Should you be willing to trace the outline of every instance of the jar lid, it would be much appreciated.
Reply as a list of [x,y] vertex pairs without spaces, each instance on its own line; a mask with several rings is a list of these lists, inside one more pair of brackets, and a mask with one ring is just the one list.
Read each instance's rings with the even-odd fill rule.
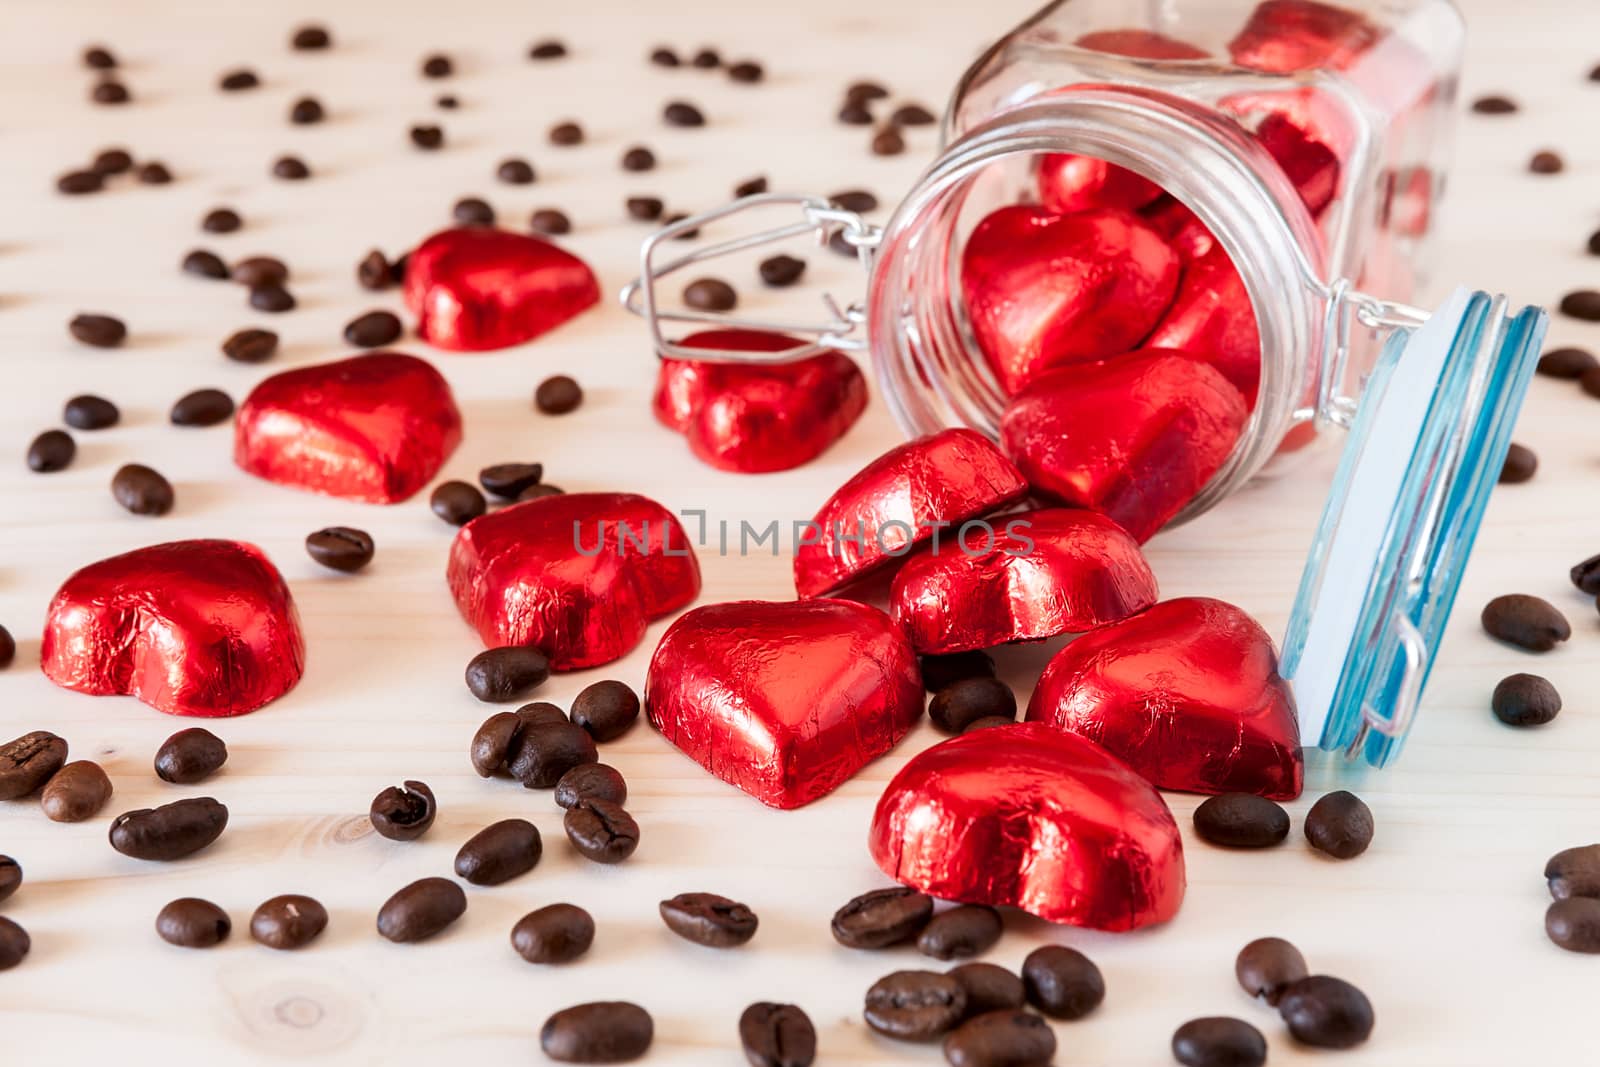
[[1460,289],[1416,328],[1393,331],[1362,394],[1335,481],[1319,525],[1286,634],[1282,673],[1294,683],[1304,742],[1382,767],[1397,755],[1414,719],[1490,495],[1506,459],[1515,418],[1528,389],[1548,322],[1546,312],[1530,306],[1511,314],[1505,297]]

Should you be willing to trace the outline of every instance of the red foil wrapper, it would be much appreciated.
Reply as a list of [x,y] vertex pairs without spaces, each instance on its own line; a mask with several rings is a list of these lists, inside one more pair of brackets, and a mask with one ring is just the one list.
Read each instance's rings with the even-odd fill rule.
[[1102,515],[1078,509],[1039,509],[993,519],[993,528],[972,529],[964,539],[933,545],[908,559],[895,577],[890,598],[892,614],[919,653],[948,653],[1089,631],[1145,609],[1157,601],[1157,582],[1137,543],[1127,532]]
[[600,295],[595,275],[584,261],[543,238],[480,226],[447,229],[428,238],[409,255],[406,267],[404,289],[405,302],[417,319],[417,334],[437,347],[455,351],[479,351],[501,349],[526,342],[558,326],[597,303]]
[[1186,206],[1171,196],[1165,195],[1141,213],[1148,224],[1165,238],[1178,254],[1183,265],[1187,266],[1218,246],[1215,237]]
[[1337,192],[1341,169],[1339,158],[1330,147],[1284,113],[1267,114],[1256,129],[1256,137],[1272,156],[1295,186],[1311,214],[1316,217],[1331,203]]
[[1044,371],[1061,365],[1101,360],[1131,350],[1153,329],[1178,290],[1180,267],[1177,254],[1158,233],[1136,215],[1107,209],[1059,216],[1037,206],[1015,205],[992,212],[975,228],[966,245],[962,263],[962,286],[976,340],[1005,392],[1013,395]]
[[1244,398],[1249,409],[1255,407],[1261,368],[1261,344],[1253,307],[1242,280],[1224,249],[1218,245],[1186,266],[1176,300],[1146,342],[1149,348],[1180,350],[1205,360],[1222,373]]
[[820,599],[791,602],[744,601],[712,605],[686,613],[664,635],[649,666],[645,698],[647,717],[665,738],[717,777],[770,806],[787,810],[803,806],[833,791],[866,764],[891,749],[923,714],[923,695],[916,657],[904,636],[880,610],[851,601]]
[[473,520],[460,529],[451,547],[446,579],[460,611],[488,646],[533,645],[545,653],[553,670],[570,671],[610,663],[640,644],[649,621],[682,608],[698,597],[701,578],[693,548],[677,519],[656,502],[639,495],[619,493],[574,493],[546,497],[506,507]]
[[403,501],[427,485],[462,439],[461,417],[447,382],[430,364],[414,356],[391,352],[377,352],[277,373],[259,383],[241,405],[235,423],[234,462],[245,471],[274,482],[350,500],[388,504]]
[[[677,359],[661,359],[653,405],[658,421],[685,435],[694,454],[710,466],[729,471],[755,473],[785,470],[800,466],[824,452],[852,426],[866,408],[868,392],[865,378],[855,362],[841,353],[829,351],[799,361],[777,364],[756,364]],[[801,344],[799,340],[778,334],[741,330],[717,330],[695,333],[678,343],[709,351],[779,351]]]
[[1195,793],[1247,792],[1278,800],[1294,799],[1302,791],[1303,765],[1295,706],[1289,686],[1278,674],[1278,660],[1270,637],[1249,615],[1232,605],[1212,599],[1186,598],[1160,603],[1141,614],[1080,637],[1054,657],[1039,680],[1027,712],[1027,719],[1079,734],[1115,753],[1157,787]]
[[880,456],[836,491],[815,515],[810,531],[798,538],[793,563],[796,591],[801,598],[825,596],[883,566],[898,562],[939,530],[954,529],[1022,498],[1028,487],[1021,474],[988,438],[970,429],[951,429],[910,441]]
[[1240,66],[1269,73],[1283,74],[1317,68],[1346,66],[1358,55],[1380,41],[1380,30],[1359,12],[1313,0],[1264,0],[1252,13],[1247,23],[1228,46],[1233,61]]
[[190,540],[155,545],[96,562],[70,575],[50,603],[42,640],[41,663],[44,674],[61,687],[94,695],[126,694],[170,715],[224,717],[246,714],[278,698],[294,687],[304,673],[305,647],[296,608],[281,574],[256,545],[224,540]]
[[1135,58],[1164,60],[1207,59],[1210,53],[1192,44],[1142,29],[1099,31],[1081,36],[1074,43],[1079,48]]
[[1002,418],[1002,445],[1034,489],[1071,505],[1105,513],[1142,543],[1150,538],[1201,490],[1229,456],[1249,415],[1242,395],[1212,365],[1182,352],[1144,350],[1098,364],[1069,367],[1044,376],[1014,399]]
[[1093,156],[1059,153],[1051,153],[1040,157],[1037,179],[1040,204],[1048,210],[1065,213],[1102,208],[1136,211],[1150,204],[1163,193],[1160,187],[1132,171]]
[[1079,736],[1031,722],[970,732],[919,753],[890,783],[876,808],[868,844],[875,862],[890,878],[940,899],[1019,908],[1048,921],[1110,931],[1126,931],[1172,919],[1183,900],[1186,878],[1180,833],[1170,811],[1154,787],[1105,750]]

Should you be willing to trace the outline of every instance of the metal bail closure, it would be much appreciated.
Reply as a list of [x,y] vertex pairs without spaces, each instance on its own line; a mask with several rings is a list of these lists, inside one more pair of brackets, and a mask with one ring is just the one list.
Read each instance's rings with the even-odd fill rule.
[[1548,320],[1537,307],[1510,313],[1506,299],[1460,289],[1415,328],[1407,328],[1380,302],[1356,293],[1341,293],[1361,322],[1394,326],[1356,407],[1353,424],[1307,563],[1285,641],[1283,674],[1294,682],[1303,740],[1381,768],[1396,756],[1413,721],[1488,500],[1508,452],[1512,427],[1530,383]]
[[[685,218],[660,229],[642,243],[640,276],[624,288],[619,296],[624,308],[647,319],[658,358],[707,359],[706,350],[683,346],[665,338],[663,323],[677,322],[809,337],[808,342],[769,352],[716,351],[717,362],[762,363],[787,363],[830,350],[862,350],[867,341],[854,333],[866,322],[866,311],[860,300],[842,307],[828,294],[821,296],[829,319],[819,325],[749,319],[713,312],[663,311],[656,296],[657,281],[689,265],[812,234],[820,247],[836,238],[855,248],[863,268],[870,272],[873,253],[882,237],[882,228],[866,223],[859,214],[841,209],[818,197],[782,194],[762,194],[741,198],[723,207]],[[657,262],[663,242],[691,234],[704,226],[737,214],[786,205],[798,206],[801,220],[713,243],[666,262]]]

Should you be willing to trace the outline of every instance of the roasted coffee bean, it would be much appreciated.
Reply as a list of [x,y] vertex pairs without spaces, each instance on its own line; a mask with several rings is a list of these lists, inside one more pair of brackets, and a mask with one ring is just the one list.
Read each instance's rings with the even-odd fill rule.
[[561,776],[555,787],[554,799],[558,806],[564,809],[570,809],[587,799],[601,799],[620,806],[625,803],[627,796],[627,785],[621,773],[611,766],[599,763],[585,763],[574,767]]
[[605,800],[586,798],[571,808],[564,814],[563,825],[569,840],[580,853],[592,861],[603,863],[618,863],[632,855],[639,843],[640,831],[638,824],[620,805]]
[[1589,954],[1600,953],[1600,900],[1592,897],[1571,897],[1554,902],[1547,910],[1545,924],[1547,936],[1557,946],[1568,951]]
[[1543,677],[1524,673],[1518,673],[1506,677],[1498,683],[1492,695],[1491,708],[1497,719],[1510,726],[1537,726],[1549,723],[1557,716],[1562,706],[1560,694],[1550,682]]
[[738,304],[737,295],[733,287],[717,278],[701,278],[688,284],[683,291],[683,300],[688,307],[698,310],[709,311],[730,311]]
[[84,195],[98,192],[104,187],[104,176],[95,169],[69,171],[59,176],[56,181],[57,191],[65,195]]
[[974,904],[962,904],[935,915],[924,927],[918,936],[917,943],[918,950],[925,955],[941,960],[970,959],[983,953],[997,943],[1004,929],[999,913],[991,907]]
[[[501,712],[491,716],[481,724],[474,736],[469,756],[475,769],[482,778],[508,773],[506,764],[514,750],[521,733],[527,727],[543,721],[564,722],[566,717],[552,705],[536,702],[514,712]],[[543,708],[552,708],[555,714],[553,718],[546,718]]]
[[568,147],[582,144],[585,138],[583,128],[577,122],[565,121],[552,126],[548,132],[548,140],[552,145]]
[[1483,115],[1502,115],[1514,113],[1519,110],[1518,105],[1508,97],[1496,94],[1480,96],[1472,102],[1471,108],[1474,112]]
[[642,1057],[653,1041],[653,1021],[647,1011],[635,1004],[619,1001],[586,1003],[558,1011],[547,1019],[541,1028],[540,1041],[544,1055],[559,1062],[587,1064],[605,1064],[626,1062]]
[[175,499],[173,487],[160,473],[147,466],[139,464],[126,464],[114,474],[111,486],[113,496],[117,503],[133,514],[145,516],[163,516],[172,509]]
[[769,180],[764,176],[758,176],[739,183],[734,190],[734,198],[737,199],[764,194],[769,191]]
[[358,263],[356,273],[358,284],[363,288],[373,291],[379,291],[389,288],[394,282],[391,264],[380,250],[373,249]]
[[309,166],[299,157],[291,155],[284,155],[275,160],[272,166],[272,175],[280,180],[295,181],[307,180],[312,175]]
[[108,315],[84,313],[75,316],[69,323],[69,331],[73,337],[81,343],[95,348],[114,348],[120,346],[127,337],[127,328],[121,320]]
[[304,947],[317,938],[328,926],[329,916],[324,906],[315,899],[301,895],[290,894],[274,897],[262,903],[253,913],[250,926],[252,938],[264,946],[278,950],[296,950]]
[[796,1005],[759,1001],[747,1007],[739,1019],[738,1030],[743,1053],[751,1067],[811,1067],[816,1057],[817,1035],[813,1024],[804,1011]]
[[258,310],[271,313],[280,313],[295,309],[297,302],[291,293],[281,286],[273,285],[253,288],[249,291],[249,305]]
[[463,481],[451,480],[437,485],[430,495],[430,507],[434,514],[451,525],[461,526],[485,513],[487,509],[486,500],[477,488]]
[[125,148],[107,148],[97,153],[91,163],[91,169],[100,175],[113,176],[127,173],[133,168],[134,162],[132,156]]
[[475,697],[484,702],[508,702],[541,685],[549,676],[549,660],[538,649],[527,646],[504,646],[483,651],[470,661],[465,672],[466,684]]
[[207,427],[219,424],[228,420],[234,412],[235,406],[230,396],[221,390],[212,387],[191,392],[182,397],[175,403],[170,412],[170,422],[175,426]]
[[807,264],[804,260],[784,254],[779,254],[765,259],[759,264],[758,271],[763,282],[772,287],[785,287],[796,283],[804,273]]
[[285,285],[290,275],[289,267],[282,260],[275,257],[258,255],[245,258],[235,263],[230,272],[232,280],[251,289],[278,287]]
[[68,426],[78,430],[91,431],[113,427],[120,419],[120,411],[112,401],[96,395],[82,394],[68,400],[64,406],[63,419]]
[[703,47],[694,53],[690,61],[691,65],[698,69],[715,69],[722,65],[722,57],[716,49],[709,47]]
[[542,856],[542,840],[537,827],[523,819],[512,818],[497,822],[480,831],[462,845],[454,860],[454,872],[471,885],[499,885],[528,872],[536,866]]
[[518,735],[507,759],[507,771],[527,788],[534,789],[554,788],[563,776],[575,767],[596,762],[598,757],[594,742],[589,734],[571,722],[555,722],[525,725]]
[[437,804],[432,790],[424,783],[408,779],[400,786],[391,786],[380,792],[370,804],[369,817],[375,830],[386,839],[405,842],[418,839],[433,825],[437,812]]
[[260,83],[258,76],[250,69],[240,69],[234,71],[226,72],[219,80],[219,88],[224,91],[239,91],[257,88]]
[[[694,228],[674,233],[672,240],[690,240],[698,238],[700,234],[700,228]],[[663,227],[671,227],[686,220],[689,216],[685,213],[678,212],[670,215],[663,220]]]
[[291,49],[305,51],[325,50],[331,46],[331,35],[327,29],[319,25],[307,25],[297,29],[291,38]]
[[985,717],[1015,718],[1017,707],[1016,698],[1009,686],[997,679],[980,677],[955,682],[939,690],[930,702],[928,711],[930,720],[937,729],[954,734],[961,733],[972,722]]
[[871,125],[875,121],[872,112],[864,103],[856,102],[846,102],[837,113],[837,120],[844,124],[855,126],[862,126]]
[[304,543],[308,554],[315,562],[331,569],[346,573],[352,573],[362,569],[374,558],[375,546],[372,537],[364,531],[348,527],[328,527],[308,535]]
[[1241,1020],[1227,1017],[1203,1017],[1186,1022],[1175,1031],[1171,1044],[1174,1059],[1185,1067],[1260,1067],[1266,1062],[1267,1048],[1265,1038],[1256,1028]]
[[1600,366],[1600,361],[1590,352],[1584,349],[1572,347],[1553,349],[1543,354],[1537,365],[1537,372],[1541,375],[1559,379],[1576,380],[1582,377],[1585,372]]
[[764,80],[765,72],[761,64],[754,61],[745,60],[733,63],[726,69],[730,80],[736,83],[747,84],[755,84]]
[[403,329],[400,319],[391,312],[384,310],[373,310],[358,316],[346,324],[343,333],[345,341],[352,346],[362,348],[376,348],[392,343],[401,336]]
[[572,721],[589,732],[597,742],[605,742],[613,740],[625,733],[637,720],[641,705],[638,695],[627,684],[614,680],[606,680],[589,685],[574,699],[570,713]]
[[31,947],[30,937],[22,927],[10,919],[0,916],[0,972],[9,970],[19,965],[28,954]]
[[241,363],[259,363],[271,358],[277,351],[279,340],[277,333],[267,330],[250,328],[238,331],[228,337],[222,344],[221,349],[226,358]]
[[452,217],[458,224],[469,225],[492,226],[495,220],[495,212],[488,202],[478,197],[467,197],[457,200],[452,209]]
[[453,94],[440,94],[435,100],[436,107],[446,110],[453,110],[459,107],[459,99]]
[[1007,718],[999,716],[986,716],[972,721],[963,729],[962,734],[969,733],[979,730],[1015,725],[1017,721],[1013,718]]
[[515,710],[514,714],[525,728],[551,724],[562,724],[570,722],[566,714],[557,705],[544,701],[539,701],[526,704]]
[[325,117],[325,110],[319,100],[313,97],[304,97],[297,100],[292,104],[289,114],[289,121],[296,125],[310,125],[322,122]]
[[745,944],[753,938],[759,925],[758,917],[747,905],[716,894],[696,892],[680,894],[659,904],[659,912],[663,921],[670,930],[684,939],[700,945],[716,948],[727,948]]
[[14,638],[4,626],[0,626],[0,670],[10,666],[15,659],[16,647]]
[[845,99],[856,102],[868,102],[888,98],[889,90],[879,83],[868,80],[862,80],[853,83],[845,89]]
[[565,57],[568,53],[565,44],[557,40],[547,40],[536,43],[530,47],[528,54],[530,59],[537,60],[547,60]]
[[1556,854],[1548,861],[1544,871],[1552,897],[1556,900],[1578,897],[1600,898],[1600,843],[1565,849]]
[[209,233],[222,234],[234,232],[241,228],[243,224],[241,217],[234,210],[227,208],[218,208],[210,211],[202,218],[201,225],[202,230]]
[[223,260],[213,252],[197,249],[186,254],[181,264],[181,269],[186,273],[214,280],[227,280],[230,275],[229,269]]
[[1485,606],[1481,615],[1482,626],[1490,636],[1529,651],[1542,652],[1550,650],[1570,637],[1572,628],[1562,613],[1547,601],[1531,595],[1511,594],[1496,597]]
[[44,786],[40,797],[41,809],[49,820],[56,822],[74,823],[85,821],[98,814],[111,797],[113,790],[112,782],[99,764],[87,759],[65,764]]
[[27,796],[43,786],[67,761],[68,742],[54,734],[44,731],[34,731],[0,746],[0,801],[19,799]]
[[397,943],[414,943],[434,937],[452,924],[465,913],[467,906],[466,894],[456,882],[444,878],[430,877],[418,880],[396,892],[380,909],[377,919],[377,931],[387,940]]
[[172,174],[164,164],[158,161],[152,161],[141,164],[136,174],[138,180],[144,184],[160,185],[170,183],[172,179]]
[[1570,317],[1583,321],[1600,322],[1600,291],[1592,290],[1576,290],[1563,297],[1559,306],[1561,312]]
[[896,127],[891,126],[878,131],[874,136],[870,146],[872,154],[880,156],[895,156],[903,153],[906,146],[903,138]]
[[23,881],[23,874],[20,864],[11,857],[0,854],[0,903],[9,898],[19,889]]
[[934,124],[938,121],[937,116],[924,106],[914,103],[909,103],[901,106],[892,113],[889,121],[895,126],[922,126]]
[[909,1041],[933,1041],[959,1024],[966,1012],[966,994],[960,983],[951,976],[929,971],[907,970],[892,973],[878,980],[865,994],[864,1019],[872,1029],[889,1037]]
[[675,101],[667,103],[663,110],[663,119],[668,125],[683,128],[703,127],[706,122],[704,115],[697,107],[689,103],[681,101]]
[[574,905],[559,903],[538,909],[524,916],[512,929],[511,942],[514,950],[528,962],[538,964],[560,964],[570,962],[582,956],[591,947],[595,934],[594,920],[587,911]]
[[49,430],[41,433],[32,440],[26,454],[26,463],[29,469],[38,473],[51,473],[66,469],[71,463],[76,453],[76,444],[71,435],[61,430]]
[[1600,367],[1585,370],[1578,379],[1580,389],[1586,394],[1591,396],[1600,397]]
[[1600,229],[1590,234],[1586,247],[1589,256],[1600,256]]
[[658,220],[664,211],[664,203],[659,197],[629,197],[625,202],[625,207],[629,217],[637,221],[649,222]]
[[93,102],[104,105],[119,105],[127,103],[131,100],[131,93],[123,83],[109,78],[98,83],[92,88],[90,96]]
[[536,233],[548,236],[558,236],[570,233],[573,226],[568,216],[560,210],[546,208],[537,210],[532,214],[530,222],[531,229]]
[[626,150],[621,158],[621,166],[623,170],[630,172],[646,172],[654,169],[657,164],[656,156],[649,148],[642,146],[633,146]]
[[221,769],[229,757],[225,741],[208,730],[196,727],[179,731],[170,736],[157,751],[154,761],[155,773],[164,781],[175,784],[194,784],[204,780]]
[[1329,976],[1315,975],[1296,982],[1284,991],[1277,1008],[1294,1038],[1304,1044],[1319,1048],[1341,1049],[1353,1047],[1365,1041],[1374,1026],[1374,1014],[1370,1001],[1358,988],[1343,980]]
[[523,502],[563,494],[564,490],[557,486],[545,483],[529,487],[518,495],[517,502]]
[[1272,847],[1285,841],[1291,828],[1290,816],[1282,807],[1273,801],[1249,793],[1225,793],[1208,798],[1197,807],[1193,816],[1195,830],[1200,838],[1212,844],[1230,848],[1255,849]]
[[1531,479],[1537,471],[1538,458],[1532,449],[1513,442],[1509,447],[1507,456],[1498,479],[1501,484],[1515,484],[1525,482]]
[[649,56],[649,60],[652,64],[666,68],[675,68],[681,65],[681,60],[673,49],[663,46],[652,50]]
[[1561,173],[1565,168],[1565,161],[1558,153],[1547,150],[1536,152],[1531,158],[1527,168],[1532,173],[1538,175],[1551,175]]
[[449,76],[454,73],[453,62],[448,56],[441,54],[433,54],[424,58],[421,68],[421,72],[424,77],[435,79]]
[[1033,950],[1024,960],[1022,971],[1028,1001],[1046,1015],[1056,1019],[1075,1020],[1089,1014],[1104,1000],[1105,991],[1103,976],[1097,966],[1079,951],[1061,945],[1047,945]]
[[520,185],[529,184],[535,181],[535,172],[533,167],[524,159],[513,157],[500,162],[495,173],[499,181],[509,184]]
[[1262,998],[1270,1005],[1277,1005],[1284,991],[1290,986],[1308,976],[1307,964],[1298,949],[1288,941],[1275,937],[1266,937],[1252,941],[1241,950],[1236,959],[1235,974],[1240,985],[1249,996]]
[[951,969],[948,974],[961,984],[967,996],[967,1018],[993,1011],[1022,1009],[1026,1003],[1025,986],[1020,976],[1001,966],[982,962],[970,962]]
[[186,857],[211,845],[223,833],[228,821],[228,808],[213,798],[200,797],[181,800],[152,809],[140,809],[117,816],[110,825],[109,838],[113,848],[120,853],[136,859],[155,861],[169,861]]
[[1581,591],[1590,595],[1600,595],[1600,555],[1588,558],[1572,567],[1569,573],[1572,583]]
[[207,948],[217,946],[231,934],[231,921],[226,912],[210,901],[192,897],[173,900],[161,909],[156,919],[156,931],[162,939],[172,945],[185,948]]
[[831,921],[832,936],[840,945],[859,949],[881,949],[906,941],[920,933],[932,917],[934,905],[930,897],[904,886],[868,891],[854,898],[836,911]]
[[1056,1037],[1048,1022],[1037,1015],[1021,1010],[1000,1010],[972,1017],[944,1039],[943,1048],[945,1059],[953,1067],[1042,1067],[1052,1061],[1057,1045]]
[[832,206],[846,211],[865,214],[874,211],[879,207],[879,200],[872,192],[861,189],[848,189],[831,194],[828,199]]
[[1374,821],[1370,808],[1351,792],[1341,790],[1326,794],[1313,804],[1305,818],[1305,834],[1312,847],[1334,858],[1343,860],[1356,857],[1368,849],[1374,834]]
[[485,491],[503,499],[514,500],[522,491],[539,482],[543,474],[543,465],[536,462],[529,463],[513,462],[492,465],[481,469],[478,476],[479,483]]
[[569,413],[581,405],[583,397],[582,388],[575,379],[564,375],[557,375],[543,380],[535,390],[534,399],[535,407],[544,414],[557,415]]
[[94,46],[86,49],[83,54],[83,63],[87,68],[97,70],[105,70],[117,68],[117,61],[113,53],[103,46]]
[[924,688],[931,693],[936,693],[960,681],[977,678],[993,678],[995,674],[994,662],[986,652],[979,650],[941,655],[925,655],[920,658],[920,670]]

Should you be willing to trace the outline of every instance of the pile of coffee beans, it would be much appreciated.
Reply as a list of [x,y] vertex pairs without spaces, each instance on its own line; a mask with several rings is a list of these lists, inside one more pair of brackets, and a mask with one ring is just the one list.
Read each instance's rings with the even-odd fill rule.
[[[1246,993],[1276,1008],[1294,1039],[1303,1045],[1325,1049],[1347,1049],[1367,1041],[1376,1020],[1369,999],[1354,985],[1336,977],[1310,974],[1305,959],[1295,946],[1280,938],[1267,937],[1251,942],[1240,951],[1235,963],[1236,978]],[[1243,1036],[1238,1026],[1207,1025],[1196,1030],[1205,1030],[1224,1047],[1255,1046]],[[1178,1054],[1179,1034],[1192,1046],[1197,1032],[1180,1030],[1174,1038],[1174,1054]],[[1179,1055],[1180,1063],[1198,1065],[1230,1060],[1186,1059]],[[1263,1042],[1259,1058],[1238,1061],[1247,1064],[1260,1064],[1266,1059]],[[1203,1020],[1210,1025],[1218,1020]]]
[[1551,942],[1568,951],[1593,954],[1600,953],[1600,843],[1565,849],[1550,858],[1544,872],[1553,901],[1546,914],[1545,929]]

